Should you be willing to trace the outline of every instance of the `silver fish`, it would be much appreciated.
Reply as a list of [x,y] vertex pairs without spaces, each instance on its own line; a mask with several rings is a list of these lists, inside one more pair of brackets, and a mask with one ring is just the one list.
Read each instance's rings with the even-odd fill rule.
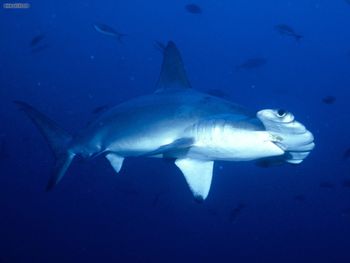
[[298,41],[303,38],[303,36],[295,32],[295,31],[291,26],[284,24],[279,24],[275,26],[276,31],[280,34],[283,35],[289,36],[295,38],[296,41]]
[[128,35],[126,34],[124,34],[117,31],[113,28],[112,27],[105,24],[93,24],[94,29],[99,33],[116,38],[119,42],[122,42],[122,38]]
[[170,41],[164,49],[161,73],[154,93],[129,100],[104,112],[84,130],[73,136],[62,129],[53,121],[25,102],[16,101],[20,108],[28,115],[43,134],[51,146],[56,158],[56,165],[47,187],[48,190],[52,189],[63,177],[72,161],[77,155],[87,158],[93,158],[97,156],[105,156],[117,173],[122,169],[123,160],[128,157],[138,156],[174,159],[176,165],[182,172],[196,200],[201,201],[207,198],[211,185],[214,161],[218,160],[227,161],[247,161],[270,157],[282,158],[287,163],[297,164],[303,161],[314,147],[313,136],[303,125],[295,120],[293,114],[284,110],[264,109],[255,114],[232,102],[213,96],[192,89],[186,74],[180,54],[174,43]]
[[35,36],[31,39],[30,46],[30,47],[34,48],[35,47],[39,44],[45,39],[46,35],[45,33],[40,33],[42,34],[39,34]]

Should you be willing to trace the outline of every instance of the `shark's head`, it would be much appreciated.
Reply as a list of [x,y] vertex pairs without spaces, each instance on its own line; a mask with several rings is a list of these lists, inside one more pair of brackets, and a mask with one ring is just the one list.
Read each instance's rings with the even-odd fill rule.
[[314,138],[311,132],[306,129],[304,125],[297,121],[295,119],[293,114],[285,110],[281,109],[266,109],[258,112],[257,117],[261,120],[264,125],[266,129],[271,135],[275,137],[275,144],[279,146],[283,150],[286,152],[286,161],[290,163],[296,164],[302,162],[309,154],[314,147]]

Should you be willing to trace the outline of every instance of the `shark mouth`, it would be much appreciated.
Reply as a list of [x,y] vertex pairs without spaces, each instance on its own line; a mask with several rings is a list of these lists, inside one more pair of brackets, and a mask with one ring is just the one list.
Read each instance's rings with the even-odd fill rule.
[[284,110],[278,109],[280,110],[265,109],[258,112],[257,117],[261,120],[265,127],[267,132],[271,134],[273,142],[282,149],[285,153],[285,161],[289,163],[296,164],[301,163],[309,154],[314,147],[314,138],[311,132],[306,129],[304,125],[294,119],[294,115],[291,113]]

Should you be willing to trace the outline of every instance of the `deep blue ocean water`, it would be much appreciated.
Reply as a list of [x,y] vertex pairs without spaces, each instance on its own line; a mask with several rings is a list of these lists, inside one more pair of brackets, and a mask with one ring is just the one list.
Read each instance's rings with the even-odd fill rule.
[[[9,9],[2,5],[13,1],[1,1],[0,18],[0,262],[299,262],[350,262],[350,110],[350,4],[344,0],[295,0],[265,1],[251,0],[145,1],[141,0],[119,1],[60,1],[46,0],[23,2],[31,5],[24,9]],[[181,52],[189,78],[194,88],[203,91],[217,89],[225,93],[231,100],[255,111],[265,108],[286,108],[314,134],[316,146],[308,158],[298,166],[286,165],[268,168],[257,167],[254,163],[216,162],[214,170],[213,184],[208,198],[202,205],[195,202],[180,172],[172,163],[156,159],[136,158],[126,159],[120,175],[116,175],[104,157],[88,161],[75,161],[62,181],[52,192],[46,192],[45,187],[53,165],[54,159],[44,139],[26,116],[13,105],[12,100],[23,100],[36,107],[73,133],[78,131],[94,118],[92,111],[97,107],[117,104],[133,97],[154,92],[163,55],[154,46],[155,41],[166,42],[173,39]],[[95,32],[93,23],[106,24],[127,35],[121,43],[111,37]],[[292,36],[281,35],[274,27],[284,23],[304,37],[298,41]],[[252,58],[265,58],[265,64],[243,70],[236,67]],[[197,4],[202,12],[193,14],[184,7],[191,3]]]

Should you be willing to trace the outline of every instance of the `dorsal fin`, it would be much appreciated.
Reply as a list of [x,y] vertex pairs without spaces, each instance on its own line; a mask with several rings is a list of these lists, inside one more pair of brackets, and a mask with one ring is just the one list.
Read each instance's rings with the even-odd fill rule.
[[172,88],[192,88],[186,74],[181,56],[179,51],[176,46],[174,42],[170,41],[163,50],[163,59],[160,76],[158,82],[156,86],[156,92],[157,92]]

